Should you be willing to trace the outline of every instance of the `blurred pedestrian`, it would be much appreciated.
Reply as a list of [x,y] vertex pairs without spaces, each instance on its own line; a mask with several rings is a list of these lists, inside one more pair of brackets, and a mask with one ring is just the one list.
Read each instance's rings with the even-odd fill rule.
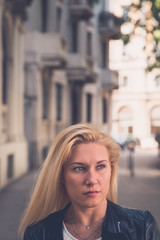
[[102,133],[96,128],[91,125],[85,124],[77,124],[67,128],[58,135],[53,144],[43,165],[31,200],[23,218],[20,228],[21,233],[25,230],[23,240],[101,240],[105,239],[114,240],[140,240],[144,239],[149,240],[160,240],[160,235],[157,224],[153,216],[147,211],[128,209],[120,206],[116,204],[116,200],[117,194],[116,190],[117,182],[116,178],[117,174],[117,166],[119,157],[120,149],[119,145],[115,143],[111,137]]
[[134,175],[134,154],[135,148],[138,143],[137,144],[137,139],[133,138],[131,135],[131,133],[127,138],[125,143],[125,147],[128,151],[129,155],[128,156],[128,167],[130,171],[130,176],[133,177]]
[[160,132],[157,132],[155,138],[156,142],[157,140],[158,146],[158,157],[160,157]]

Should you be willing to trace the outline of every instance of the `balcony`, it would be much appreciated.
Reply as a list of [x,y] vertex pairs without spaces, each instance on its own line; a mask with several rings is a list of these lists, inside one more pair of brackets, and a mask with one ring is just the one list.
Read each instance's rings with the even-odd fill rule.
[[110,12],[102,11],[99,15],[99,33],[103,41],[104,40],[115,39],[119,39],[120,37],[120,30],[121,20],[111,13]]
[[67,68],[67,75],[70,82],[88,83],[92,83],[96,81],[96,77],[97,75],[95,71],[95,64],[87,59],[87,58],[85,59],[81,54],[77,53],[75,54],[70,54],[68,55]]
[[116,71],[112,71],[108,69],[101,69],[100,74],[100,80],[101,86],[104,90],[105,89],[109,91],[112,91],[114,89],[118,89],[119,85],[118,84],[118,78],[117,73]]
[[72,19],[77,20],[87,20],[93,16],[93,11],[92,0],[70,0],[70,12]]
[[53,33],[43,34],[36,32],[32,33],[27,33],[26,36],[25,40],[26,52],[26,61],[31,62],[38,62],[38,64],[42,67],[47,67],[53,69],[62,69],[66,67],[66,54],[65,41],[61,36],[61,35],[57,33]]
[[18,15],[19,16],[24,20],[26,20],[27,16],[26,7],[28,7],[31,3],[34,0],[6,0],[5,3],[6,8],[10,10],[14,15]]

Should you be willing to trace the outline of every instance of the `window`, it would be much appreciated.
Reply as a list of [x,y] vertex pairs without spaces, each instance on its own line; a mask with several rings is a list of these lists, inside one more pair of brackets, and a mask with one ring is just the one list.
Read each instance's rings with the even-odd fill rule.
[[48,153],[49,147],[48,146],[44,146],[42,150],[42,160],[44,161],[46,158]]
[[91,32],[87,32],[87,54],[90,56],[92,56],[92,33]]
[[57,7],[56,12],[56,32],[60,32],[61,26],[62,10],[61,7]]
[[8,165],[7,172],[7,176],[9,179],[13,177],[14,173],[14,158],[13,154],[12,154],[8,156]]
[[129,121],[127,122],[132,121],[133,117],[133,115],[131,109],[128,108],[128,107],[124,107],[120,109],[119,114],[119,119],[122,121],[127,121],[125,122]]
[[122,80],[122,87],[126,87],[128,84],[128,77],[126,76],[124,76]]
[[47,12],[48,6],[48,0],[41,0],[41,7],[42,21],[42,32],[46,32],[47,30],[47,20],[48,10]]
[[88,93],[87,96],[87,122],[91,122],[92,108],[92,95]]
[[101,46],[102,54],[101,52],[102,56],[102,68],[107,68],[108,64],[107,59],[107,45],[105,41],[103,41]]
[[43,119],[47,119],[48,115],[49,107],[49,97],[50,83],[50,79],[48,78],[49,76],[48,77],[47,71],[44,70],[42,74],[42,86],[43,102],[43,107],[42,105],[43,111]]
[[81,121],[81,104],[82,90],[81,85],[77,84],[73,84],[71,87],[71,95],[72,111],[72,124],[75,124]]
[[107,122],[107,100],[108,99],[104,98],[102,100],[102,104],[103,112],[102,110],[103,117],[102,115],[103,123],[105,123]]
[[122,134],[123,131],[124,134],[128,134],[128,132],[130,132],[134,130],[133,127],[133,113],[131,109],[129,107],[126,106],[122,107],[119,111],[118,116],[118,120],[119,130]]
[[80,5],[81,4],[81,0],[75,0],[71,2],[74,2],[75,5]]
[[160,85],[160,75],[159,75],[155,77],[155,83],[158,88]]
[[78,23],[74,22],[73,21],[72,28],[72,52],[78,52]]
[[56,85],[56,100],[57,98],[56,105],[56,115],[57,113],[56,117],[57,115],[56,120],[58,121],[62,120],[62,85],[58,83]]

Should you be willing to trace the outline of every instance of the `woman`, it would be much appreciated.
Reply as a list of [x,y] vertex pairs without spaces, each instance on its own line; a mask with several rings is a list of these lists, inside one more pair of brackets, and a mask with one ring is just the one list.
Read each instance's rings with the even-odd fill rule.
[[117,167],[120,150],[119,146],[108,136],[100,132],[96,128],[91,125],[85,124],[78,124],[69,127],[60,133],[55,140],[43,165],[32,197],[21,224],[20,229],[21,232],[25,231],[23,240],[30,240],[96,240],[106,239],[113,240],[125,240],[129,239],[140,240],[144,239],[151,240],[160,240],[160,234],[154,218],[148,211],[134,210],[123,208],[116,204]]

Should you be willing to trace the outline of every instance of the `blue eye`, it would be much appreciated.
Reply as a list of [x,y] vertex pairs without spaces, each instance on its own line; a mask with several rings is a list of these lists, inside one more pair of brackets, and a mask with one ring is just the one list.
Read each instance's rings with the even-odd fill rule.
[[85,168],[83,167],[76,167],[75,166],[74,171],[78,172],[83,171],[85,171]]
[[102,169],[106,167],[106,165],[102,164],[101,164],[97,166],[97,169]]

